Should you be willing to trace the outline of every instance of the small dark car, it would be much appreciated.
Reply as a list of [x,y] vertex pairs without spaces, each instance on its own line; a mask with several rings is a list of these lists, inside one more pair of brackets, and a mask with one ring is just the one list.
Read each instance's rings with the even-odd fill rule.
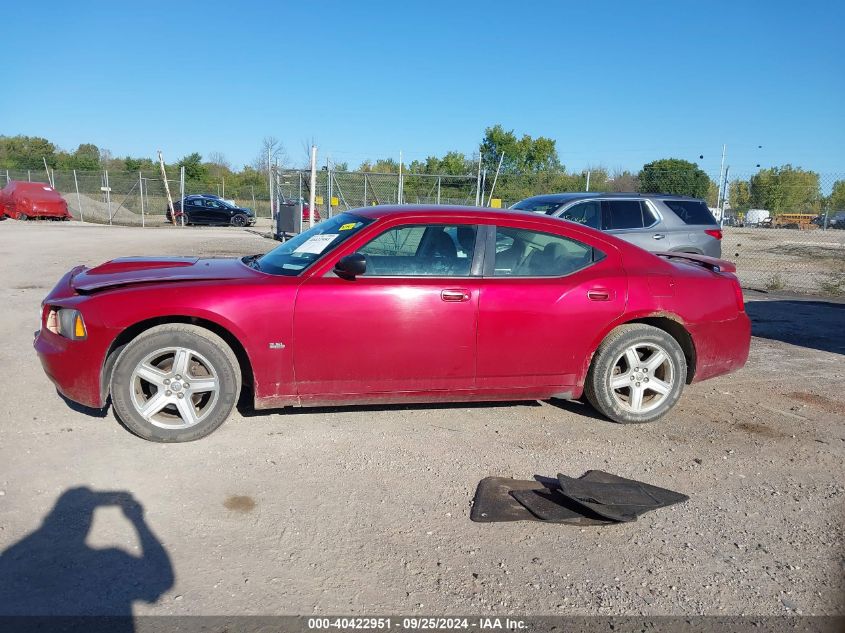
[[[256,221],[255,214],[251,209],[238,207],[216,196],[208,195],[189,195],[184,198],[184,223],[199,225],[228,225],[241,227],[254,225]],[[176,222],[181,222],[183,214],[181,200],[174,201]],[[166,213],[167,221],[172,223],[174,214],[169,207]]]

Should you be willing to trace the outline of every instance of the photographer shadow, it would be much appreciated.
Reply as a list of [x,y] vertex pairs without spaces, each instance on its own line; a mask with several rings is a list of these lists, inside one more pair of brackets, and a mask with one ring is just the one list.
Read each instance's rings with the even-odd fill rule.
[[[132,606],[135,601],[155,602],[174,584],[174,574],[169,556],[144,519],[142,506],[129,492],[96,492],[83,486],[64,491],[40,527],[0,554],[0,621],[5,622],[4,631],[34,625],[33,616],[53,619],[57,616],[67,617],[71,629],[85,621],[85,630],[133,631]],[[137,533],[141,555],[134,555],[117,548],[92,549],[86,543],[96,508],[118,506]]]

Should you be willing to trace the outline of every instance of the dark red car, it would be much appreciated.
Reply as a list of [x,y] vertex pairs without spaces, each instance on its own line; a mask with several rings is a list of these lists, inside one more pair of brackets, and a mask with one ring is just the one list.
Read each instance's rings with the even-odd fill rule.
[[67,203],[61,195],[47,183],[16,181],[10,181],[0,192],[0,216],[5,215],[13,219],[22,220],[45,218],[65,220],[72,219]]
[[601,413],[618,422],[651,422],[666,413],[678,400],[684,385],[736,370],[746,362],[750,341],[750,324],[732,264],[700,256],[681,254],[654,255],[597,230],[537,214],[455,207],[404,207],[363,208],[328,219],[264,255],[240,259],[120,258],[93,268],[77,267],[67,273],[43,303],[42,324],[34,344],[47,374],[67,398],[90,407],[105,407],[110,396],[116,415],[131,431],[146,439],[168,442],[195,440],[212,432],[230,415],[243,387],[258,408],[374,403],[571,398],[585,396]]

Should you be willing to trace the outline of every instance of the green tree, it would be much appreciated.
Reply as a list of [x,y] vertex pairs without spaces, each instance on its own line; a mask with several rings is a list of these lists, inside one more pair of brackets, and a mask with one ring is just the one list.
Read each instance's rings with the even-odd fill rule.
[[480,148],[483,166],[490,172],[495,172],[503,154],[501,174],[534,173],[545,171],[560,171],[561,167],[556,150],[555,141],[549,138],[541,137],[534,139],[528,135],[524,135],[518,140],[513,130],[507,131],[498,124],[486,129]]
[[157,169],[157,165],[149,158],[136,158],[128,156],[123,159],[125,171],[131,172],[146,171],[152,171]]
[[740,180],[734,180],[729,185],[729,194],[728,198],[731,208],[736,211],[745,211],[751,208],[751,200],[750,185],[748,181]]
[[707,174],[694,163],[679,159],[670,158],[659,160],[646,164],[638,174],[639,186],[639,191],[645,193],[662,193],[678,195],[685,195],[697,198],[706,198],[711,182]]
[[359,167],[359,171],[374,173],[398,173],[399,169],[399,163],[391,157],[386,159],[377,159],[374,163],[368,160],[361,163]]
[[788,165],[761,170],[750,179],[750,187],[751,205],[755,208],[767,209],[775,215],[790,212],[820,212],[821,200],[819,185],[819,177],[817,173]]
[[207,168],[202,162],[202,157],[199,153],[195,152],[183,157],[177,164],[177,166],[185,168],[185,174],[186,180],[204,180],[208,174]]
[[0,167],[11,169],[43,169],[43,160],[45,159],[50,167],[55,167],[57,160],[55,145],[44,138],[18,135],[13,137],[5,136],[0,136]]
[[837,180],[834,184],[830,195],[827,199],[827,206],[832,211],[838,211],[845,210],[845,180]]

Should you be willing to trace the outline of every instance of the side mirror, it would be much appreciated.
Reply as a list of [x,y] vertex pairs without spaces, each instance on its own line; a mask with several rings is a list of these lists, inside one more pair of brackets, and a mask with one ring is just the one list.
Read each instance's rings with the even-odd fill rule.
[[364,255],[359,253],[353,253],[342,258],[337,262],[334,268],[334,273],[343,278],[352,279],[359,275],[363,275],[366,271],[366,259]]

